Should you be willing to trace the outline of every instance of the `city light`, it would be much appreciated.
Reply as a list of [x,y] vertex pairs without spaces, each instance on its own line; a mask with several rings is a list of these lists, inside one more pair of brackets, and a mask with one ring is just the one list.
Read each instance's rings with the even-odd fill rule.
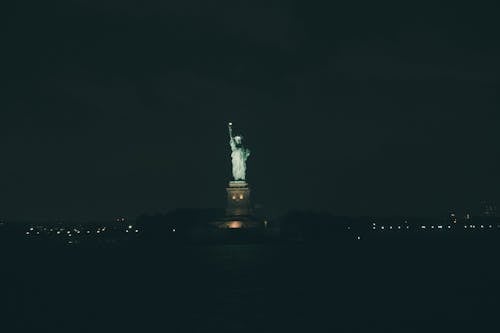
[[[22,233],[25,237],[29,237],[31,239],[37,239],[33,236],[53,235],[64,236],[60,238],[64,244],[80,244],[84,240],[89,240],[89,236],[93,234],[106,242],[108,239],[120,240],[120,234],[118,231],[122,232],[123,237],[126,233],[133,233],[139,235],[140,229],[135,227],[132,225],[126,225],[125,231],[123,227],[97,226],[88,228],[88,225],[84,226],[83,225],[75,227],[64,227],[28,226]],[[105,233],[106,230],[114,230],[114,233]],[[130,237],[126,238],[124,237],[123,240],[130,239]],[[80,238],[85,234],[85,239]],[[71,241],[67,240],[69,239],[74,239]],[[174,233],[177,230],[173,229]]]
[[[60,241],[66,244],[79,244],[83,241],[90,241],[93,233],[96,241],[105,243],[112,239],[112,243],[118,240],[128,240],[142,231],[133,223],[129,223],[122,225],[118,225],[112,224],[104,226],[100,225],[94,226],[85,225],[69,226],[62,226],[59,222],[57,227],[49,227],[41,225],[36,225],[28,226],[22,233],[28,239],[40,239],[34,236],[56,235],[61,235]],[[369,231],[374,233],[378,230],[385,231],[389,231],[398,230],[398,232],[391,233],[387,233],[388,236],[397,237],[403,233],[418,232],[419,229],[426,234],[437,233],[442,230],[447,230],[448,235],[463,228],[469,233],[473,233],[474,229],[481,229],[481,231],[490,231],[494,228],[500,228],[500,224],[475,223],[476,219],[472,219],[466,223],[454,224],[453,221],[442,219],[438,220],[436,219],[423,222],[428,224],[414,224],[411,229],[408,220],[393,221],[395,220],[380,221],[378,224],[369,219],[364,226]],[[245,228],[245,222],[239,220],[227,221],[224,228],[232,229]],[[359,230],[361,225],[357,224],[355,228],[349,225],[344,226],[344,232],[351,232]],[[362,236],[353,232],[352,236],[354,240],[361,240]],[[171,227],[171,233],[177,233],[176,228]],[[464,216],[459,222],[467,221]],[[238,200],[241,194],[236,194]],[[263,224],[267,226],[267,219]],[[70,243],[69,238],[75,240]],[[389,224],[383,225],[384,221]],[[182,232],[179,236],[185,235]]]

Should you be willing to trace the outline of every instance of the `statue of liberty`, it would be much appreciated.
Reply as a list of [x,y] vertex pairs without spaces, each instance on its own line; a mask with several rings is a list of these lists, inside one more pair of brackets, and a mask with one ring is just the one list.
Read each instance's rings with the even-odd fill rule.
[[246,160],[250,154],[250,150],[242,146],[243,137],[239,135],[233,136],[232,129],[232,123],[229,123],[228,125],[230,140],[230,146],[232,151],[231,155],[232,161],[232,171],[233,177],[235,181],[244,181],[246,174]]

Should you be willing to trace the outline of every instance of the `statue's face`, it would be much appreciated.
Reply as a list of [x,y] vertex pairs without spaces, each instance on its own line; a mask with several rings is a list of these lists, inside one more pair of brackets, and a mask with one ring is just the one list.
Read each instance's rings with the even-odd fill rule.
[[235,136],[235,138],[234,138],[236,143],[239,144],[241,144],[242,140],[242,137],[240,136]]

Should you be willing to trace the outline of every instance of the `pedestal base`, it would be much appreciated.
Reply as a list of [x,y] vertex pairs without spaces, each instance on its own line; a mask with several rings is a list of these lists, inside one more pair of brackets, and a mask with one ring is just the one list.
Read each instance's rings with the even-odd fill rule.
[[226,189],[227,195],[226,216],[230,217],[247,216],[252,215],[252,209],[250,199],[250,189],[245,181],[231,181]]
[[226,189],[227,193],[226,216],[214,222],[211,224],[220,229],[238,229],[259,228],[264,227],[263,222],[256,218],[253,214],[250,198],[250,189],[247,182],[243,181],[230,181],[229,185]]

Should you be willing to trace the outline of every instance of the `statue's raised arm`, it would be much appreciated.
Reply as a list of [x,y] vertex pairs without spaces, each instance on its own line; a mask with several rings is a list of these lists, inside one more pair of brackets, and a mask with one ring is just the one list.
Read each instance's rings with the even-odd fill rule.
[[235,139],[232,132],[232,124],[230,121],[228,124],[228,129],[230,140],[230,144],[231,150],[237,149],[236,148],[236,144]]
[[232,129],[232,124],[230,121],[228,124],[228,130],[230,139],[233,140]]

